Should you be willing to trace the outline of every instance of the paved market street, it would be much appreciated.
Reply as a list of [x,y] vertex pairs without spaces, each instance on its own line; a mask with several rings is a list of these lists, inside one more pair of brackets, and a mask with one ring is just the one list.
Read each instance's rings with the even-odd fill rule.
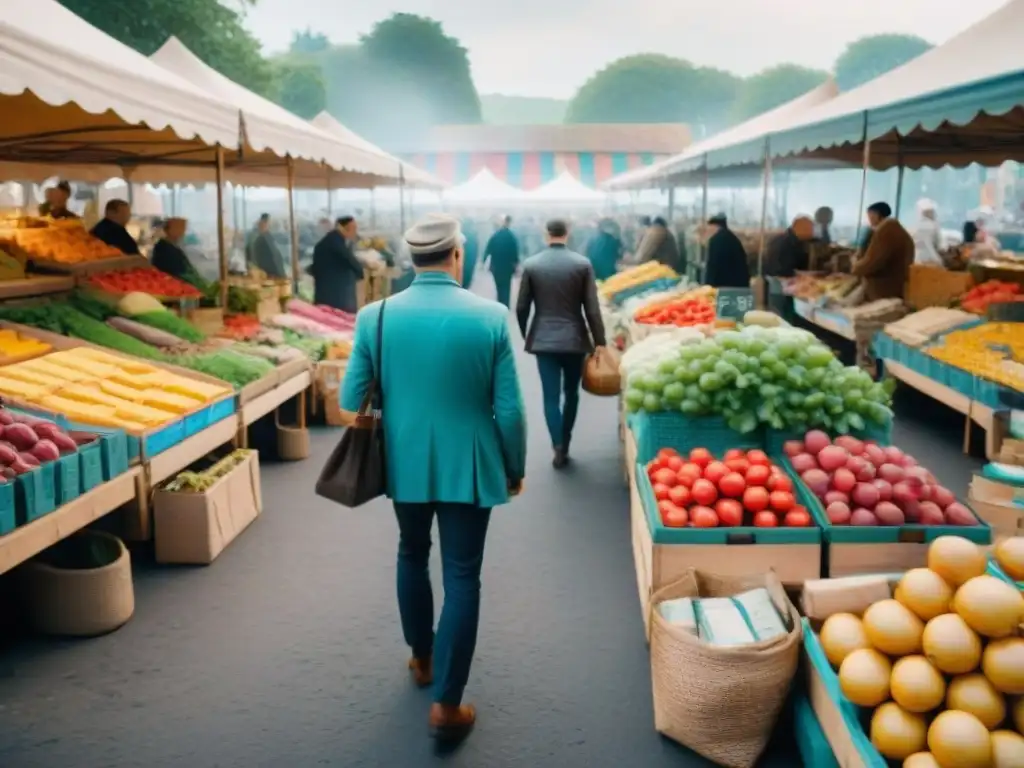
[[[466,696],[480,708],[477,730],[460,751],[444,759],[434,755],[426,733],[427,693],[415,690],[408,681],[394,595],[395,522],[384,501],[357,511],[343,510],[313,496],[314,479],[338,432],[324,429],[313,434],[314,457],[304,462],[262,466],[265,513],[211,568],[136,567],[136,616],[125,628],[101,639],[67,642],[30,639],[0,654],[0,766],[7,768],[235,767],[325,766],[414,768],[442,764],[472,768],[549,768],[614,766],[685,767],[707,764],[654,733],[648,666],[628,534],[627,494],[623,486],[613,402],[584,396],[571,470],[557,475],[550,467],[535,366],[521,355],[520,370],[530,415],[530,461],[525,495],[493,516],[484,571],[484,601],[478,650]],[[901,402],[897,443],[924,460],[958,493],[964,492],[972,464],[960,456],[955,421],[945,433],[919,398]],[[798,765],[792,746],[781,744],[767,765]]]

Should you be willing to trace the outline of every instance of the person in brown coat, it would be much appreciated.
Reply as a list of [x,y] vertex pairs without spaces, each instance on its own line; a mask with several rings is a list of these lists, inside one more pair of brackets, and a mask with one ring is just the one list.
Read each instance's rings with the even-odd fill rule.
[[852,274],[862,278],[865,288],[865,302],[888,298],[903,298],[910,265],[914,262],[915,246],[912,237],[897,220],[891,218],[892,211],[889,205],[881,201],[868,207],[867,214],[873,232],[868,245],[862,256],[854,263],[851,270]]

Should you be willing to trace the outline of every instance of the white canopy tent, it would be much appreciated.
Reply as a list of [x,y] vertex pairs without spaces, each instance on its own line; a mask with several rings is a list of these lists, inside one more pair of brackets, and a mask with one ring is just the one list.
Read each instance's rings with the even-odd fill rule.
[[567,171],[562,171],[557,177],[526,194],[526,198],[533,202],[561,204],[581,204],[600,205],[606,203],[609,196],[604,192],[591,188],[584,184]]
[[527,193],[500,180],[488,168],[483,168],[472,178],[460,185],[445,190],[442,197],[445,204],[463,205],[484,204],[504,202],[523,202],[528,199]]

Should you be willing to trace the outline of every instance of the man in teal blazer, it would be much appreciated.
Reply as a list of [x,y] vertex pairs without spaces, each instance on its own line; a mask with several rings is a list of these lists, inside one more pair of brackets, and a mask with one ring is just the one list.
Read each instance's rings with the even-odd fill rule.
[[[405,235],[417,275],[406,291],[364,308],[357,317],[353,350],[342,386],[341,408],[356,413],[379,367],[387,473],[387,495],[392,499],[399,525],[397,591],[403,634],[413,653],[409,665],[416,684],[434,687],[429,723],[438,738],[461,738],[475,723],[475,709],[461,703],[475,647],[479,614],[481,565],[490,511],[521,491],[526,461],[526,420],[504,306],[464,290],[460,284],[464,265],[463,240],[457,219],[435,214],[412,227]],[[428,567],[433,517],[438,520],[445,600],[435,636],[433,599]],[[377,347],[378,320],[383,312],[381,351]]]

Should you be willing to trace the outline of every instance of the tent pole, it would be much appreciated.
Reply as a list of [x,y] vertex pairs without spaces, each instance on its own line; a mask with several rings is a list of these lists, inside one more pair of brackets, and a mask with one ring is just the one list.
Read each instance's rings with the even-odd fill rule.
[[758,278],[763,277],[763,265],[766,247],[766,238],[767,228],[769,191],[771,183],[772,169],[772,164],[770,148],[770,137],[766,137],[764,155],[763,182],[763,194],[760,227],[758,258]]
[[327,209],[327,214],[329,218],[333,218],[333,200],[331,184],[331,169],[325,165],[326,177]]
[[704,229],[706,225],[708,217],[708,203],[709,171],[707,153],[704,156],[704,171],[702,185],[701,217],[698,226],[700,246],[700,259],[698,267],[701,271],[695,276],[695,280],[699,281],[705,270],[706,252],[706,239],[704,236]]
[[894,204],[894,217],[899,220],[904,183],[904,178],[905,168],[903,160],[901,143],[898,133],[896,137],[897,151],[898,171],[896,192]]
[[399,232],[403,234],[406,230],[405,219],[406,219],[405,196],[405,189],[404,170],[400,165],[399,172],[399,188],[400,198],[399,202],[400,212],[400,225]]
[[228,256],[226,247],[224,225],[223,195],[224,179],[224,148],[218,144],[216,148],[216,165],[217,235],[219,262],[220,286],[220,304],[223,312],[228,312]]
[[863,225],[867,177],[870,161],[870,156],[871,146],[867,136],[868,114],[865,110],[863,120],[863,128],[862,139],[864,147],[863,151],[862,178],[858,210],[857,214],[858,218],[855,240],[855,247],[859,248]]
[[375,188],[370,188],[370,225],[374,230],[376,227],[376,205]]
[[299,255],[296,224],[294,210],[294,162],[292,157],[287,155],[287,188],[289,225],[293,289],[296,296],[298,295],[299,281]]
[[675,187],[671,186],[668,190],[667,215],[668,221],[670,225],[674,218],[675,200]]

